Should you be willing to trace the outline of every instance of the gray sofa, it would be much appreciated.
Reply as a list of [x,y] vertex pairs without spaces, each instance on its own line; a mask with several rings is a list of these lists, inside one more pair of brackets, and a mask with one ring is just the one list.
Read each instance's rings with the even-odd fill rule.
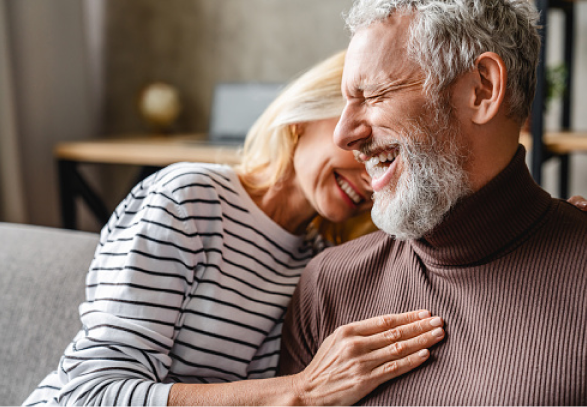
[[99,238],[98,234],[0,222],[0,405],[20,405],[44,376],[56,368],[61,354],[80,327],[78,306],[84,299],[85,276]]

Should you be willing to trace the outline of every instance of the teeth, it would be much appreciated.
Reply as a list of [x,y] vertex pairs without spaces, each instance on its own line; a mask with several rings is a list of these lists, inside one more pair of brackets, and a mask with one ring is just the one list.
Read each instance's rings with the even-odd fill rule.
[[369,174],[373,178],[377,178],[385,172],[387,168],[386,166],[379,166],[384,163],[390,164],[396,159],[399,154],[399,148],[393,148],[393,149],[385,151],[373,156],[365,161],[366,168]]
[[355,204],[359,204],[361,202],[361,198],[350,185],[350,184],[340,177],[336,176],[335,178],[337,182],[340,187],[349,197]]
[[386,162],[393,162],[393,160],[398,156],[398,152],[397,148],[392,150],[382,152],[375,156],[374,156],[367,160],[367,164],[368,163],[373,166]]

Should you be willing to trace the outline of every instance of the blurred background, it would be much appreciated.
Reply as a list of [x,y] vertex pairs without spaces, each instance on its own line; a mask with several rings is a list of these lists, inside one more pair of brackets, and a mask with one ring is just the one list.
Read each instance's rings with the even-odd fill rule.
[[[148,134],[151,130],[137,108],[142,89],[150,83],[165,82],[177,90],[182,109],[172,129],[179,133],[199,133],[208,131],[214,86],[221,82],[261,82],[284,83],[310,66],[346,46],[349,38],[340,15],[351,6],[351,0],[0,0],[0,221],[61,226],[57,170],[53,149],[57,142],[122,137],[129,134]],[[587,2],[578,1],[575,8],[575,37],[571,117],[573,129],[587,131]],[[80,170],[112,210],[128,191],[139,168],[122,165],[90,165]],[[548,65],[556,68],[562,59],[562,17],[553,9],[548,20]],[[578,153],[571,156],[569,193],[587,196],[587,153]],[[558,162],[544,163],[543,186],[556,197]],[[548,103],[545,123],[548,130],[559,128],[560,104],[555,97]],[[97,232],[102,225],[80,204],[78,228]]]

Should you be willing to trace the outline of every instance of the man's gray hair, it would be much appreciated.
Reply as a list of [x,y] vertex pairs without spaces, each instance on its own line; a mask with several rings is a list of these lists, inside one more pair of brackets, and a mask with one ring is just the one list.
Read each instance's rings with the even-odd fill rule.
[[353,34],[359,29],[379,21],[383,21],[393,13],[409,14],[413,13],[415,17],[411,27],[408,48],[409,55],[421,66],[426,76],[425,90],[432,98],[444,91],[462,74],[473,69],[475,60],[484,52],[494,52],[502,58],[506,66],[508,76],[507,83],[507,99],[510,108],[509,116],[522,123],[528,115],[534,98],[536,83],[536,67],[539,59],[540,41],[537,25],[539,14],[529,0],[356,0],[346,17],[346,23]]

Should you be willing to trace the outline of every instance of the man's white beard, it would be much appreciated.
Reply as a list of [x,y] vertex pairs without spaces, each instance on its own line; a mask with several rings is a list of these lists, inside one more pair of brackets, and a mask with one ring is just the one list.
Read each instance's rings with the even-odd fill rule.
[[[394,192],[391,185],[373,195],[374,203],[372,210],[372,219],[377,227],[399,240],[417,239],[429,232],[442,221],[445,215],[458,200],[470,193],[467,174],[462,167],[465,159],[458,124],[454,124],[432,132],[422,119],[411,130],[409,135],[402,135],[400,143],[400,157],[404,168]],[[437,127],[444,127],[439,122],[450,123],[449,115],[437,112]],[[412,140],[419,140],[415,144]]]

